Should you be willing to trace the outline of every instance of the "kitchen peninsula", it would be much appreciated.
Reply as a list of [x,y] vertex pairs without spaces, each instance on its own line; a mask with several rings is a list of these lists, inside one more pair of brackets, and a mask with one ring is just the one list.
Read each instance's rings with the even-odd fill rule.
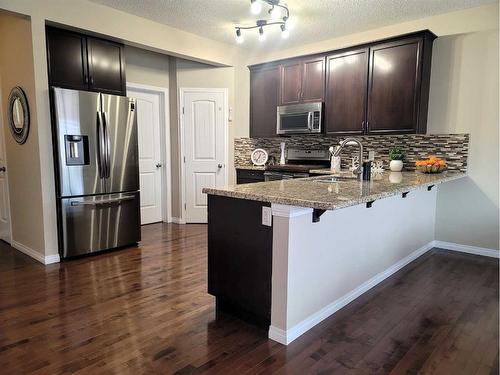
[[465,172],[450,171],[439,174],[424,174],[417,172],[386,172],[372,176],[372,181],[363,182],[353,178],[335,175],[237,185],[224,188],[207,188],[202,191],[208,195],[208,283],[209,293],[216,296],[217,310],[229,312],[269,330],[269,338],[287,344],[395,272],[433,247],[436,199],[436,191],[440,184],[465,177]]

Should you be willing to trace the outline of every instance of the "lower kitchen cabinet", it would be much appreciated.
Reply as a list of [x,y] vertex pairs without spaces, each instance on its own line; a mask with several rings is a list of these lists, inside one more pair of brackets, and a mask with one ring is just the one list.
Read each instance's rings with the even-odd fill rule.
[[271,287],[273,226],[262,225],[262,215],[263,207],[270,207],[270,203],[208,195],[208,292],[216,298],[216,307],[217,311],[230,313],[268,329],[270,323],[271,309]]
[[250,183],[263,182],[264,180],[264,171],[257,170],[237,169],[236,170],[236,174],[237,184],[243,184]]

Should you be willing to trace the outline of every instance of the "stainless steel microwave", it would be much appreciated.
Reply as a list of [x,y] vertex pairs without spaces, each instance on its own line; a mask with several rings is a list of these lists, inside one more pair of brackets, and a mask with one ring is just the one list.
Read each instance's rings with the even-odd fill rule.
[[278,106],[277,111],[277,134],[298,134],[321,133],[322,129],[322,114],[323,102],[315,102],[316,103],[293,104],[295,105]]

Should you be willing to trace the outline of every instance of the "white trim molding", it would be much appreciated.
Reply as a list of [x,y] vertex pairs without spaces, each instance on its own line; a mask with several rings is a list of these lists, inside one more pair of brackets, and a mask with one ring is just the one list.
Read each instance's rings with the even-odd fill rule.
[[474,246],[460,244],[442,241],[437,240],[433,241],[433,247],[442,249],[471,254],[489,257],[495,258],[499,259],[500,251],[495,249],[485,248]]
[[360,296],[398,271],[411,262],[415,260],[430,250],[434,247],[434,241],[432,241],[416,250],[384,271],[371,278],[353,290],[323,308],[289,329],[285,331],[274,326],[270,326],[268,334],[269,338],[282,344],[287,345],[322,321],[329,317],[336,312]]
[[171,220],[172,223],[177,224],[186,224],[186,221],[184,219],[177,217],[172,217]]
[[169,94],[168,88],[142,84],[127,82],[126,85],[128,95],[128,90],[131,89],[137,91],[141,91],[146,93],[159,94],[160,98],[160,137],[162,141],[160,144],[160,150],[163,167],[161,179],[162,190],[161,199],[161,211],[162,221],[167,222],[172,222],[172,193],[171,170],[171,148],[170,133]]
[[54,263],[58,263],[60,262],[60,258],[58,254],[45,256],[27,246],[24,245],[14,240],[12,240],[11,246],[17,250],[27,255],[41,263],[45,265],[51,264]]
[[[286,331],[276,327],[270,326],[268,334],[269,338],[282,344],[287,345],[319,323],[332,315],[339,310],[407,265],[434,248],[448,250],[489,257],[498,258],[500,253],[498,250],[434,240],[423,246],[384,271],[378,274],[348,293],[302,321]],[[277,206],[290,207],[288,206],[277,205]]]

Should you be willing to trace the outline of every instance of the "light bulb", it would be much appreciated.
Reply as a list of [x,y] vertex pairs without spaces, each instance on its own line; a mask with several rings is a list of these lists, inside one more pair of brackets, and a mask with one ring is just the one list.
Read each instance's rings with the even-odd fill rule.
[[287,39],[289,36],[289,32],[286,28],[286,25],[284,24],[281,25],[281,29],[282,33],[281,34],[282,38]]
[[262,27],[260,27],[259,30],[259,34],[258,38],[260,42],[261,40],[261,42],[265,40],[265,38],[264,31]]
[[241,31],[242,30],[238,29],[236,31],[236,41],[239,45],[240,44],[244,42],[244,39],[241,33]]
[[273,7],[270,11],[271,18],[274,20],[276,20],[280,18],[281,16],[281,10],[277,7],[273,6]]
[[259,0],[251,0],[251,12],[256,15],[260,13],[262,9],[261,3],[257,1]]

